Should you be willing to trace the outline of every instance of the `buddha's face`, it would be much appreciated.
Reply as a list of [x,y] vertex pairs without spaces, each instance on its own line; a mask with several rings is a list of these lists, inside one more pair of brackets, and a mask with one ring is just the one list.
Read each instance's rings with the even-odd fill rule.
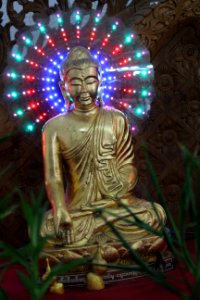
[[81,106],[85,106],[89,105],[96,100],[99,82],[97,69],[95,66],[91,66],[85,65],[87,66],[83,66],[75,68],[70,69],[65,76],[64,81],[63,87],[65,91],[69,92],[76,105]]

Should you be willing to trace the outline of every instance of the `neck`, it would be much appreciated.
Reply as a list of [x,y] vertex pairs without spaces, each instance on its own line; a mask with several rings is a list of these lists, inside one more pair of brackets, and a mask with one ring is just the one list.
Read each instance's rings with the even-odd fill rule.
[[77,113],[84,113],[88,114],[92,113],[91,114],[95,113],[98,109],[98,107],[95,102],[93,102],[87,105],[81,105],[80,103],[76,103],[75,106],[74,112]]

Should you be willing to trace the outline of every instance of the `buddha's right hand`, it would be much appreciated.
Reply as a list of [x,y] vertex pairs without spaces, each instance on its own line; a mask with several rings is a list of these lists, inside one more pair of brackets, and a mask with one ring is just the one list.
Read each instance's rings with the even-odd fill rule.
[[63,207],[58,207],[54,213],[54,222],[55,230],[57,238],[62,239],[64,243],[69,245],[73,243],[74,241],[74,234],[73,230],[72,221],[71,217],[68,211]]

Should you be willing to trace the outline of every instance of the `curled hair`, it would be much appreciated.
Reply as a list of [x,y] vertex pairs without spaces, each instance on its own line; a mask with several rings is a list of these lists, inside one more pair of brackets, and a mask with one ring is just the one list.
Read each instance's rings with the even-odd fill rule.
[[60,76],[62,81],[64,77],[67,72],[69,72],[69,70],[73,68],[77,68],[81,67],[86,64],[92,66],[96,67],[100,76],[101,76],[101,72],[100,67],[97,61],[92,57],[90,53],[86,48],[79,46],[73,48],[72,49],[67,56],[63,61],[61,65],[60,72]]

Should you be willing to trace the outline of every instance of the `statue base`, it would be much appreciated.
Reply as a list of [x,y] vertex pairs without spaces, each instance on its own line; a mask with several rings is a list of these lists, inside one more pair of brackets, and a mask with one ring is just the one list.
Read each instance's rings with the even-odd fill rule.
[[[111,263],[114,265],[118,265],[122,268],[118,269],[109,269],[101,276],[105,284],[106,285],[117,282],[135,280],[142,277],[147,276],[146,272],[144,271],[127,270],[123,270],[123,266],[127,265],[138,266],[133,260],[125,258],[127,259],[121,259]],[[164,250],[165,251],[158,252],[157,255],[151,255],[143,259],[147,262],[149,266],[161,272],[167,272],[175,269],[176,265],[176,259],[172,255],[170,251]],[[57,282],[62,283],[65,288],[74,287],[87,287],[87,275],[89,271],[90,267],[88,266],[83,266],[76,270],[64,275],[57,277]]]
[[[145,272],[136,271],[116,270],[108,270],[102,277],[106,285],[116,282],[135,280],[142,277],[146,276]],[[73,273],[75,274],[70,274],[63,276],[61,276],[57,277],[58,282],[59,282],[63,283],[65,288],[70,287],[85,287],[87,283],[86,280],[86,273]],[[165,265],[163,269],[160,268],[160,271],[165,272],[171,271],[171,270],[175,269],[176,263],[175,259],[172,257],[170,257],[165,260],[164,259]],[[151,264],[152,267],[155,267],[155,264]]]

